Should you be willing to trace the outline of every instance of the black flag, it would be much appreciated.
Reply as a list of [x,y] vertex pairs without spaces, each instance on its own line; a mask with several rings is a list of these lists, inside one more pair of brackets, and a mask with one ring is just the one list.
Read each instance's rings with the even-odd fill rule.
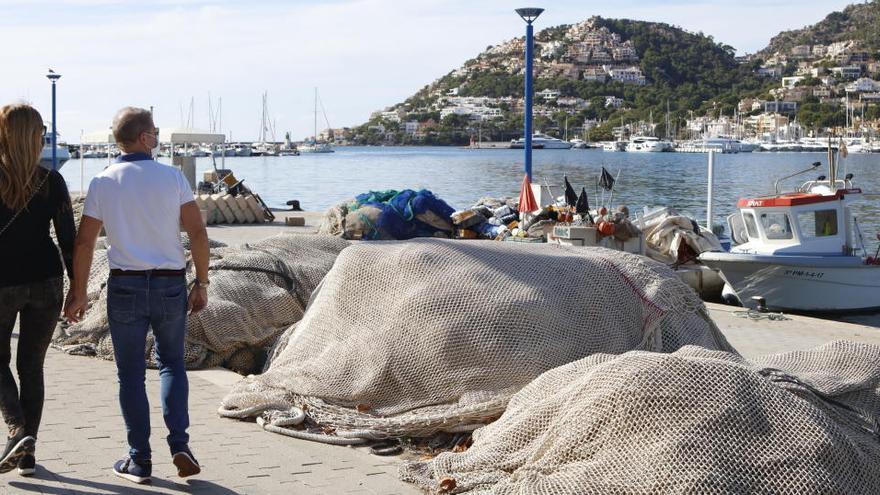
[[601,178],[599,183],[602,188],[607,191],[612,190],[614,185],[615,180],[611,174],[602,166]]
[[588,197],[585,188],[582,188],[582,191],[579,197],[578,197],[575,209],[576,213],[581,215],[585,219],[589,219],[590,223],[594,222],[589,212],[589,208]]
[[565,190],[564,195],[566,204],[571,207],[575,207],[577,203],[578,199],[577,194],[571,185],[566,176],[564,176],[564,184]]

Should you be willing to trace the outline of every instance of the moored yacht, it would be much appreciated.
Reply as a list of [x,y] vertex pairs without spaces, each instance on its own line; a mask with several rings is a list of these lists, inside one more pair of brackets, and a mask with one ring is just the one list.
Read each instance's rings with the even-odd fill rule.
[[241,157],[245,157],[252,156],[253,152],[252,148],[248,145],[243,143],[238,143],[234,148],[235,156]]
[[758,148],[759,144],[744,141],[724,136],[716,136],[714,137],[705,137],[701,139],[683,142],[676,146],[676,151],[694,153],[707,153],[711,151],[724,154],[753,152]]
[[334,152],[334,150],[329,143],[323,142],[306,142],[302,144],[297,146],[297,150],[301,153],[330,153]]
[[626,152],[663,152],[672,150],[672,144],[669,142],[660,140],[659,138],[651,136],[634,136],[626,146]]
[[[572,147],[572,143],[556,138],[540,133],[534,133],[532,139],[532,149],[569,149]],[[525,145],[525,139],[522,138],[512,140],[509,147],[515,149],[522,149]]]
[[586,149],[590,146],[588,144],[585,140],[578,138],[574,138],[569,141],[571,144],[573,149]]

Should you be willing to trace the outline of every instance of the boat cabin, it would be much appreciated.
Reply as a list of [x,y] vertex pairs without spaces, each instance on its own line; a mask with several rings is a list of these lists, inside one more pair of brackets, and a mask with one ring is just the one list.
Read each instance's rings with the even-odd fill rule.
[[854,223],[849,204],[863,193],[846,181],[838,180],[833,189],[830,181],[808,181],[795,192],[763,197],[741,199],[738,203],[739,212],[728,217],[728,222],[733,239],[737,244],[730,252],[735,253],[765,255],[795,255],[854,256],[853,241]]

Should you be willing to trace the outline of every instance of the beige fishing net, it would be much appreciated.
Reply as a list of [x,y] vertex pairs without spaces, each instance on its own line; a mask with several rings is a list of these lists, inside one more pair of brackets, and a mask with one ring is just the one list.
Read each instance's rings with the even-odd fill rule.
[[[311,293],[331,267],[339,252],[348,246],[348,242],[333,236],[295,235],[278,235],[247,245],[228,247],[212,242],[210,273],[212,284],[208,287],[209,305],[202,311],[187,318],[186,364],[190,369],[222,365],[243,373],[258,372],[263,362],[267,349],[273,345],[279,334],[301,318]],[[106,281],[109,274],[105,246],[101,241],[95,252],[92,271],[88,283],[90,306],[83,321],[77,324],[59,327],[53,339],[53,345],[72,354],[96,355],[108,359],[114,359],[106,311]],[[156,366],[150,334],[148,345],[149,364]],[[192,280],[194,275],[191,265],[187,279]]]
[[304,318],[279,339],[267,371],[238,383],[224,400],[220,413],[232,417],[261,417],[267,427],[280,433],[338,443],[357,443],[357,439],[429,435],[442,431],[468,431],[499,417],[511,396],[544,372],[598,352],[621,353],[635,349],[670,352],[688,344],[733,351],[707,316],[701,300],[666,267],[638,256],[608,250],[500,242],[423,239],[406,242],[357,243],[342,252],[314,295]]
[[668,355],[635,351],[621,355],[597,354],[548,371],[515,395],[501,419],[473,433],[473,446],[464,453],[442,453],[431,461],[405,463],[400,470],[402,478],[426,488],[455,493],[579,494],[652,493],[880,494],[880,440],[877,423],[880,405],[880,346],[837,341],[814,350],[767,357],[750,363],[737,355],[690,346]]

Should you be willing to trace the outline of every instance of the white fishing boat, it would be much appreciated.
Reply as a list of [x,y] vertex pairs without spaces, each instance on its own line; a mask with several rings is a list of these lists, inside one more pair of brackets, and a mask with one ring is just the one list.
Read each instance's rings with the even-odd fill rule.
[[672,143],[658,139],[659,138],[651,136],[637,136],[632,138],[626,146],[626,152],[664,152],[672,150]]
[[[838,312],[880,309],[880,263],[866,252],[858,223],[852,213],[850,205],[861,198],[863,191],[853,186],[851,173],[843,180],[836,179],[836,167],[832,156],[828,180],[823,176],[805,183],[792,192],[775,194],[764,197],[741,199],[738,203],[739,212],[727,218],[735,245],[729,252],[705,252],[698,259],[709,267],[717,269],[743,305],[755,308],[762,297],[768,309],[807,312]],[[799,173],[811,172],[820,165],[818,161],[811,168]]]
[[[540,133],[534,133],[532,137],[532,149],[569,149],[572,147],[572,143]],[[525,145],[525,138],[519,138],[511,141],[510,148],[515,149],[522,149]]]
[[[41,153],[40,164],[45,168],[52,169],[53,165],[52,152],[52,130],[47,130],[43,138],[43,148]],[[56,170],[60,170],[65,163],[70,160],[71,156],[67,145],[60,143],[56,143]]]

